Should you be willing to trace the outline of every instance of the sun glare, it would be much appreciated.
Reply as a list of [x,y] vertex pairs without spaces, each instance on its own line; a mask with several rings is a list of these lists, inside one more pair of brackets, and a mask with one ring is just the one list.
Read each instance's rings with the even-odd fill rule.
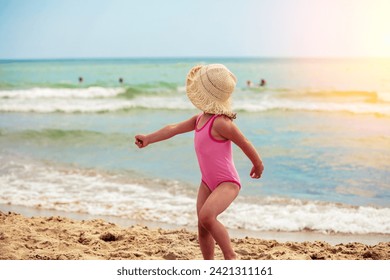
[[388,34],[384,36],[384,43],[386,47],[390,48],[390,34]]

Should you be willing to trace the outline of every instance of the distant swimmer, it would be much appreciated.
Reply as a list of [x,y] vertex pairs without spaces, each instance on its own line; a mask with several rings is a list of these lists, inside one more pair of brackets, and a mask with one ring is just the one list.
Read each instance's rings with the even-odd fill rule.
[[251,80],[247,80],[246,85],[247,83],[247,87],[253,87],[253,84]]
[[119,79],[119,83],[121,83],[122,84],[124,80],[123,79],[121,76]]
[[266,86],[266,80],[262,79],[261,80],[259,85],[262,86],[260,87]]
[[83,81],[83,77],[80,76],[78,79],[79,83],[82,83]]

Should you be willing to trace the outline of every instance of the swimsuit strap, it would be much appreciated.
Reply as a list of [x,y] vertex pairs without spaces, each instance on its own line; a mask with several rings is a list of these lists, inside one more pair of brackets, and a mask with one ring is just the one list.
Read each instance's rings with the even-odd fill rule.
[[210,139],[211,139],[216,142],[223,143],[229,141],[228,139],[217,139],[212,136],[212,129],[214,122],[217,118],[221,116],[221,115],[217,114],[219,115],[215,115],[211,118],[210,118],[211,120],[209,124],[208,132]]
[[197,127],[199,122],[202,115],[202,113],[200,113],[197,117],[195,125],[195,130],[197,130]]
[[206,123],[205,122],[201,128],[198,128],[198,125],[200,121],[200,118],[205,114],[203,113],[202,113],[198,115],[195,125],[195,131],[199,131],[204,129],[212,123],[214,122],[215,118],[219,116],[220,115],[214,115],[207,120]]

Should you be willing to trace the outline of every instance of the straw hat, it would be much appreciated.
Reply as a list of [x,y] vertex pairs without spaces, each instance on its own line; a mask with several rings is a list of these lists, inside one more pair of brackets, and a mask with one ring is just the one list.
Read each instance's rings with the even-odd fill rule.
[[231,111],[231,102],[230,97],[234,90],[237,80],[235,76],[222,64],[211,64],[209,65],[198,65],[192,68],[187,75],[186,86],[187,95],[191,102],[199,109],[207,113],[216,114],[223,114],[231,118],[235,118],[236,114]]

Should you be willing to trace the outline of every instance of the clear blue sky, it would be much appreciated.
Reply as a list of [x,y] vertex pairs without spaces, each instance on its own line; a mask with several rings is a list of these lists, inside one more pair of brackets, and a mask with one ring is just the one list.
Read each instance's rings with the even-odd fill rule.
[[229,56],[291,57],[390,56],[390,0],[200,0],[94,0],[0,0],[0,59],[29,58],[77,58],[100,57],[162,57]]

